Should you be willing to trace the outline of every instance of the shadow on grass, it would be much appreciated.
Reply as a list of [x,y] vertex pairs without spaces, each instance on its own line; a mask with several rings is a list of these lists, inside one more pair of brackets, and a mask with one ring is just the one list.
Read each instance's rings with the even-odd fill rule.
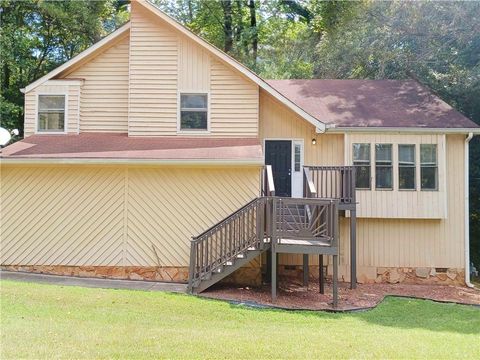
[[[368,323],[377,325],[402,329],[420,329],[437,332],[445,332],[465,334],[476,334],[480,335],[480,308],[474,306],[434,302],[429,300],[413,299],[390,296],[387,296],[377,307],[363,311],[335,313],[323,311],[315,311],[287,310],[267,308],[247,303],[241,304],[230,304],[231,309],[248,309],[252,311],[282,312],[291,314],[290,316],[310,317],[313,319],[328,319],[339,320],[349,318],[356,318]],[[213,301],[209,299],[205,301]]]

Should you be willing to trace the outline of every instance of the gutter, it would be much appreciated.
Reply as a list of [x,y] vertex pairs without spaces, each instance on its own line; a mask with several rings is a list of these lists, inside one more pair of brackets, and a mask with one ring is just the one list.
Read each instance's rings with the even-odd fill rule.
[[465,283],[467,287],[473,288],[474,286],[470,280],[470,240],[469,217],[469,141],[473,138],[473,134],[471,131],[467,136],[465,140],[464,161],[465,161],[464,170],[465,168],[464,183],[464,187],[465,197],[464,201],[465,207],[465,222],[464,227],[465,235],[464,233],[465,245]]
[[378,132],[386,133],[419,133],[421,134],[426,133],[433,134],[431,133],[446,134],[467,134],[480,135],[480,128],[429,128],[413,127],[409,128],[403,127],[343,127],[327,126],[327,133],[380,133]]
[[139,166],[144,165],[148,165],[193,166],[264,166],[264,159],[197,159],[199,160],[191,159],[129,159],[107,158],[28,158],[0,158],[0,165],[46,165],[50,164],[63,165],[135,165]]

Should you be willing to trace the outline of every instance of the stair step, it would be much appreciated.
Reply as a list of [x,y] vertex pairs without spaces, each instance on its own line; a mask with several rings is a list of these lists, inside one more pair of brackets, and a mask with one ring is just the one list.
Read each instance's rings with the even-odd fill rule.
[[241,259],[245,258],[245,254],[241,253],[239,254],[238,255],[237,253],[236,258]]
[[255,246],[251,246],[250,248],[249,246],[247,250],[252,251],[256,250],[256,247]]
[[233,266],[234,264],[234,262],[232,261],[228,261],[224,264],[227,266]]

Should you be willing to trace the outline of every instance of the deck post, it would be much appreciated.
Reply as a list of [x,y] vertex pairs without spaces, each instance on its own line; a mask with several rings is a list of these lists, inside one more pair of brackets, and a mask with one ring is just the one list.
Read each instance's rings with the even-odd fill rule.
[[333,307],[337,308],[338,302],[338,255],[333,255]]
[[350,210],[350,260],[351,270],[350,274],[351,280],[350,288],[355,290],[356,286],[356,280],[357,275],[356,266],[356,210]]
[[323,264],[323,254],[319,254],[319,292],[322,294],[326,293],[325,292],[324,287],[325,281],[324,277]]
[[272,238],[271,255],[271,290],[272,302],[276,301],[277,295],[277,255],[275,251],[275,246]]
[[309,255],[307,254],[303,254],[303,285],[306,287],[308,287],[309,275]]

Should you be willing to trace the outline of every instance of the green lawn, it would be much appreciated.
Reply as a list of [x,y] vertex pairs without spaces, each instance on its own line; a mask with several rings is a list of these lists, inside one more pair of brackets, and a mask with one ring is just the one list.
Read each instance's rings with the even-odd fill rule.
[[342,314],[319,312],[292,312],[276,310],[260,310],[231,305],[224,302],[207,300],[184,295],[150,292],[82,288],[1,281],[1,358],[150,358],[155,357],[178,358],[447,358],[463,358],[480,359],[480,308],[397,298],[390,298],[371,311]]

